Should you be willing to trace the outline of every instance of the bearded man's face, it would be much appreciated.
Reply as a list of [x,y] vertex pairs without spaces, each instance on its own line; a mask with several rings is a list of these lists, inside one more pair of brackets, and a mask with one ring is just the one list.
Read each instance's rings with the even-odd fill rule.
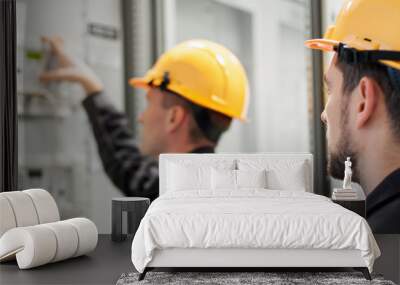
[[337,179],[343,179],[345,166],[344,163],[347,157],[350,157],[352,162],[353,174],[352,176],[353,182],[359,182],[358,165],[358,157],[357,152],[353,143],[350,128],[348,123],[349,119],[349,106],[351,99],[351,94],[343,94],[343,75],[336,65],[336,58],[333,58],[328,70],[325,75],[325,80],[328,96],[326,105],[321,117],[326,126],[326,133],[328,145],[328,173],[333,177]]

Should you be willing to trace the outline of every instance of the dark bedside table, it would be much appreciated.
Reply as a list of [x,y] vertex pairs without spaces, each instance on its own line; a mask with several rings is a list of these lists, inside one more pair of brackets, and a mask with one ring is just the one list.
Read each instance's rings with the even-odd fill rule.
[[352,211],[356,213],[364,218],[366,218],[366,201],[364,200],[342,200],[332,199],[333,202],[338,204],[347,209]]
[[[121,241],[125,240],[128,234],[134,235],[138,228],[142,218],[143,218],[150,204],[150,199],[141,197],[124,197],[120,198],[112,198],[112,241]],[[123,212],[127,212],[127,226],[126,224],[127,231],[126,235],[123,233]]]

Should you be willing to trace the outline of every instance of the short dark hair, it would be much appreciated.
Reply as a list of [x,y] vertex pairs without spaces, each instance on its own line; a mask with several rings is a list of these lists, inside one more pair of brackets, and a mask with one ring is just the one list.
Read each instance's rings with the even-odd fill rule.
[[189,112],[192,116],[194,122],[190,128],[189,136],[193,142],[197,142],[201,139],[205,138],[209,140],[214,143],[217,143],[224,132],[229,129],[232,120],[231,118],[220,113],[206,108],[201,107],[193,103],[176,93],[165,89],[161,89],[165,95],[162,101],[163,107],[168,108],[178,105],[181,106]]
[[363,77],[369,77],[375,81],[381,89],[384,95],[386,107],[388,111],[392,130],[396,138],[400,141],[400,71],[376,62],[368,63],[349,63],[339,58],[338,59],[337,65],[343,76],[343,88],[342,90],[344,94],[349,94],[356,88]]

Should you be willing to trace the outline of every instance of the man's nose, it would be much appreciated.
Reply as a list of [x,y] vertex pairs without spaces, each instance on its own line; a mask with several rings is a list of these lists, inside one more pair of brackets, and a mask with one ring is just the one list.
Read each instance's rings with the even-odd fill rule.
[[321,121],[325,124],[327,124],[326,111],[324,110],[321,114]]

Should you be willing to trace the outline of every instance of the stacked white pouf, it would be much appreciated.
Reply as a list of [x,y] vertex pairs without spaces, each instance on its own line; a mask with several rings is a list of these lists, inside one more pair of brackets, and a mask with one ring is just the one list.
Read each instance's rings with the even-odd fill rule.
[[16,259],[20,269],[26,269],[83,255],[95,249],[97,244],[98,234],[97,228],[93,222],[85,218],[77,218],[61,221],[57,205],[52,196],[46,191],[42,189],[32,189],[23,191],[4,192],[0,193],[0,262]]

